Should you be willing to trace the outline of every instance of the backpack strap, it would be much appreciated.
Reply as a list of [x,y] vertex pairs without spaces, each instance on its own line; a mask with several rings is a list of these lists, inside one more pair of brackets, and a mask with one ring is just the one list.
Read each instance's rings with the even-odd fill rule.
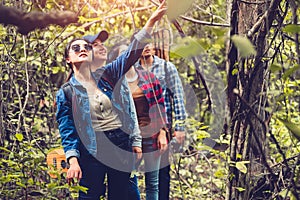
[[168,61],[164,60],[164,71],[166,80],[170,80],[168,78],[169,74],[167,68],[167,62]]
[[[167,62],[168,61],[164,60],[164,69],[166,84],[167,88],[166,89],[168,94],[172,95],[168,97],[172,99],[170,100],[173,101],[173,93],[169,87],[168,79],[169,81],[170,79],[170,74],[167,67]],[[171,122],[169,122],[167,127],[169,128],[170,137],[170,141],[173,137],[174,130],[173,127],[173,116],[171,116]],[[171,109],[172,111],[173,113],[173,109]],[[172,101],[171,104],[173,104]],[[173,108],[173,106],[170,107]]]
[[[168,69],[167,64],[168,61],[164,60],[164,70],[166,82],[168,83],[168,80],[170,80],[170,74]],[[173,94],[173,92],[168,88],[170,87],[167,87],[167,91],[168,89],[170,93]],[[169,86],[169,84],[166,85]]]
[[61,87],[63,91],[66,96],[67,101],[71,103],[72,106],[72,100],[73,88],[69,82],[65,82],[67,83],[64,83]]

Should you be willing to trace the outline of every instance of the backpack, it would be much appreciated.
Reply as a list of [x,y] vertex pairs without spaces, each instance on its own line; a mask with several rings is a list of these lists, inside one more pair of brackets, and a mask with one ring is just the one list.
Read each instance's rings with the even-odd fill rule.
[[[48,167],[49,165],[50,171],[47,173],[49,174],[51,178],[57,178],[57,173],[53,173],[53,170],[57,170],[59,174],[60,173],[63,173],[68,171],[69,165],[66,160],[66,155],[65,157],[64,151],[62,147],[61,147],[50,150],[47,154],[47,156],[46,160]],[[65,82],[61,87],[66,96],[67,102],[68,100],[71,104],[72,106],[72,97],[73,89],[70,83],[69,82]]]
[[67,83],[64,83],[61,87],[63,91],[66,96],[67,102],[68,100],[71,104],[72,106],[72,100],[73,88],[69,82],[65,82]]

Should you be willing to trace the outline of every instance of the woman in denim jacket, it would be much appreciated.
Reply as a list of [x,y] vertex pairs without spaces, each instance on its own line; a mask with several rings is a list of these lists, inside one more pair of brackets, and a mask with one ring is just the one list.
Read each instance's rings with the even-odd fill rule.
[[[121,99],[122,91],[119,91],[119,96],[114,90],[119,80],[138,59],[146,43],[145,39],[150,38],[150,33],[155,22],[160,19],[166,11],[165,3],[164,1],[151,16],[142,30],[138,33],[126,52],[113,62],[103,67],[95,74],[90,73],[90,64],[92,57],[92,49],[90,44],[86,41],[82,39],[76,39],[71,41],[66,48],[66,60],[68,64],[72,69],[74,73],[67,85],[66,85],[59,90],[56,97],[57,107],[56,117],[63,145],[67,160],[70,166],[67,173],[67,178],[69,181],[75,179],[80,180],[80,185],[88,188],[87,193],[79,192],[79,199],[99,199],[101,192],[103,183],[106,173],[108,176],[108,199],[114,200],[127,199],[128,193],[128,186],[130,173],[133,166],[131,148],[129,145],[129,134],[123,131],[122,127],[132,126],[123,122],[124,117],[120,116],[122,102],[118,103],[118,99]],[[65,87],[71,87],[72,93],[72,99],[70,100],[65,92]],[[129,119],[132,113],[128,112]]]

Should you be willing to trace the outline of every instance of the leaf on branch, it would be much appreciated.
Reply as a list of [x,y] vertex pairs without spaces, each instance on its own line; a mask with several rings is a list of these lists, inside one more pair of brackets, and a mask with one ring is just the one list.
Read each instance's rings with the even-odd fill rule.
[[235,189],[236,189],[240,192],[241,192],[245,191],[245,189],[241,187],[235,187]]
[[73,185],[68,188],[72,191],[76,191],[77,192],[81,191],[85,193],[87,193],[88,188],[87,188],[83,186],[75,185]]
[[237,75],[239,71],[236,67],[235,69],[232,70],[231,74],[233,75]]
[[175,20],[178,16],[185,13],[191,6],[194,1],[195,0],[186,0],[182,1],[174,0],[167,0],[167,5],[168,7],[167,12],[167,16],[170,21],[171,21]]
[[300,126],[292,122],[285,119],[282,119],[278,117],[276,118],[281,121],[292,134],[294,137],[300,141]]
[[246,164],[250,162],[248,161],[240,161],[235,163],[237,164],[235,165],[237,169],[243,173],[247,173],[247,169]]
[[200,44],[199,42],[198,42],[194,39],[190,37],[186,37],[182,39],[181,39],[175,47],[171,50],[170,54],[175,57],[180,57],[187,58],[198,55],[204,51],[204,50]]
[[279,71],[283,68],[279,65],[277,64],[271,64],[270,69],[271,72],[273,73],[277,71]]
[[23,134],[19,133],[16,133],[15,136],[17,140],[21,142],[23,139]]
[[299,65],[295,65],[295,66],[286,70],[282,77],[285,81],[290,75],[291,75],[298,70],[300,66]]
[[233,35],[231,38],[232,41],[238,50],[240,54],[240,56],[245,58],[246,57],[257,54],[256,53],[256,51],[253,45],[249,39],[245,37],[237,35]]
[[284,32],[291,33],[300,33],[300,25],[292,24],[285,26],[283,29]]
[[21,186],[21,187],[26,188],[26,185],[23,183],[18,181],[17,180],[16,185]]

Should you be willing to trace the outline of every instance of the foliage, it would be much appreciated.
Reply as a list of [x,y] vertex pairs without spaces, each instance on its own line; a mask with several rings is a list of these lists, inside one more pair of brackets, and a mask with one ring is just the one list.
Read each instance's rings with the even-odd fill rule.
[[[237,41],[233,39],[234,46],[230,43],[231,48],[228,57],[230,59],[228,76],[229,100],[230,105],[232,129],[230,130],[231,140],[231,146],[230,159],[236,164],[241,161],[250,161],[246,170],[236,169],[237,165],[229,166],[229,179],[227,199],[281,199],[294,198],[299,199],[298,174],[298,157],[299,153],[297,135],[297,125],[299,116],[298,89],[299,43],[297,33],[297,17],[299,13],[298,4],[291,4],[291,6],[279,1],[273,1],[272,7],[260,7],[265,16],[265,20],[259,17],[255,21],[256,15],[261,15],[261,10],[250,6],[239,6],[233,5],[231,15],[235,15],[232,19],[231,35],[236,34],[245,34],[251,43],[239,39],[240,44],[236,45]],[[254,16],[242,15],[246,11]],[[271,13],[276,8],[280,13]],[[232,99],[231,92],[235,93]],[[273,26],[277,21],[279,25]],[[255,55],[253,49],[257,50]],[[283,13],[281,7],[285,9]],[[277,16],[281,16],[279,21]]]
[[[111,35],[108,48],[121,38],[127,38],[144,24],[153,9],[151,2],[131,1],[126,2],[116,1],[92,1],[85,2],[59,1],[7,2],[5,6],[13,6],[25,12],[37,11],[46,13],[53,10],[62,11],[72,11],[78,14],[79,21],[64,28],[55,25],[51,25],[41,30],[35,30],[23,36],[17,32],[16,27],[10,26],[0,26],[0,31],[3,36],[0,47],[1,55],[1,141],[1,154],[0,167],[1,179],[0,184],[1,190],[0,195],[1,199],[48,199],[75,198],[79,189],[84,189],[75,186],[71,187],[66,184],[64,174],[56,179],[51,179],[48,173],[49,169],[46,165],[46,153],[51,149],[60,146],[60,140],[54,117],[55,111],[54,103],[55,93],[64,80],[67,69],[63,60],[63,48],[68,40],[74,37],[80,37],[84,34],[93,34],[102,29],[108,30]],[[217,196],[221,197],[224,192],[226,172],[222,166],[226,165],[224,152],[221,157],[219,152],[206,145],[201,145],[200,141],[210,136],[205,130],[199,132],[196,128],[204,125],[198,123],[199,119],[209,124],[211,120],[209,114],[204,110],[209,110],[205,102],[193,112],[198,113],[191,122],[190,132],[192,136],[190,148],[194,148],[194,153],[188,152],[180,159],[180,163],[172,165],[172,181],[172,196],[180,198],[184,189],[184,197],[188,199],[209,198]],[[181,59],[182,55],[172,61],[179,66],[187,66],[181,71],[181,75],[185,80],[186,70],[190,71],[184,84],[193,86],[191,92],[196,91],[197,96],[204,100],[206,95],[197,77],[197,70],[199,70],[189,58]],[[209,29],[212,40],[187,32],[189,35],[197,37],[190,38],[191,44],[196,49],[189,52],[195,56],[195,52],[200,48],[198,42],[209,52],[215,44],[214,52],[222,51],[224,44],[220,39],[226,31]],[[205,52],[198,59],[204,61],[201,65],[205,66],[205,74],[213,74],[209,68],[209,57]],[[217,53],[221,59],[213,59],[214,66],[223,62],[222,54]],[[215,157],[210,161],[205,154],[209,152]],[[176,176],[175,168],[179,169],[180,181]],[[177,38],[176,30],[172,29],[172,34]],[[218,194],[214,194],[210,187],[210,184]],[[188,29],[191,25],[184,24],[184,29]],[[195,9],[192,13],[195,17],[198,13]],[[170,25],[166,20],[162,26]],[[144,8],[138,12],[137,8]],[[204,189],[198,191],[198,187]]]
[[[66,183],[64,173],[55,180],[49,177],[46,161],[46,154],[51,148],[60,147],[60,140],[55,119],[55,93],[63,82],[68,70],[63,59],[64,45],[72,38],[94,33],[103,29],[109,30],[110,38],[106,45],[110,47],[119,40],[130,37],[132,33],[141,28],[154,8],[150,1],[67,1],[58,0],[54,1],[3,1],[4,6],[17,8],[24,12],[72,11],[78,15],[78,21],[65,27],[61,27],[53,24],[43,29],[37,29],[25,35],[18,34],[16,27],[10,25],[0,26],[1,41],[0,46],[0,146],[0,199],[75,199],[78,190],[85,190],[78,186],[70,186]],[[173,199],[225,199],[226,183],[233,177],[228,177],[228,168],[232,167],[244,174],[249,173],[249,160],[233,162],[229,160],[230,148],[218,148],[228,146],[231,136],[226,134],[225,120],[226,110],[225,82],[227,75],[225,69],[225,46],[229,27],[223,0],[207,1],[194,0],[185,5],[178,10],[172,10],[187,37],[182,39],[172,23],[165,19],[155,28],[166,27],[172,32],[171,60],[177,67],[185,87],[186,104],[189,115],[187,122],[188,135],[186,148],[182,154],[173,154],[171,169],[172,169],[171,194]],[[292,24],[293,16],[288,9],[285,26],[272,29],[268,38],[269,49],[263,60],[268,62],[268,72],[269,80],[266,84],[269,89],[267,93],[268,104],[264,109],[269,115],[269,152],[267,161],[277,174],[282,171],[284,182],[277,181],[280,192],[271,196],[275,198],[295,197],[290,183],[293,179],[299,188],[299,152],[298,129],[292,129],[299,125],[299,90],[299,53],[293,36],[299,33],[299,25]],[[258,49],[245,38],[238,35],[232,39],[243,57],[253,56]],[[144,198],[143,174],[140,174],[140,188]],[[241,75],[242,70],[236,66],[233,75]],[[254,179],[263,180],[264,174],[255,174]],[[203,25],[203,21],[219,24],[215,26]],[[183,19],[181,16],[193,18],[202,22]],[[238,187],[240,193],[246,190],[242,187]],[[287,172],[292,170],[293,176]],[[249,69],[253,66],[249,64]]]
[[167,12],[167,16],[169,20],[170,21],[171,21],[177,18],[182,14],[183,14],[190,9],[194,0],[192,0],[181,2],[176,1],[172,0],[168,0],[167,2],[168,8]]
[[232,38],[231,38],[234,44],[237,48],[239,52],[241,57],[246,57],[251,55],[255,55],[256,53],[256,52],[253,45],[252,45],[251,41],[246,38],[237,35],[233,35]]

